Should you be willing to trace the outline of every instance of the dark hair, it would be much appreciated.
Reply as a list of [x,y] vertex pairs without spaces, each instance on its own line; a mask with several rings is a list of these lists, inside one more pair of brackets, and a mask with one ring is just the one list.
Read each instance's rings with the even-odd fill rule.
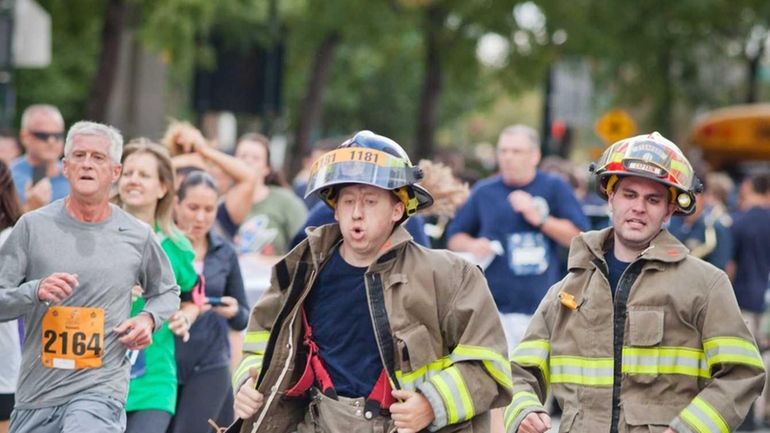
[[219,194],[219,190],[215,180],[210,174],[202,170],[195,170],[185,177],[185,178],[180,185],[177,191],[177,197],[180,202],[184,200],[189,189],[196,186],[203,185],[211,189],[216,193]]
[[0,160],[0,230],[14,226],[22,214],[21,205],[18,197],[11,173],[6,163]]
[[265,149],[266,155],[267,165],[270,170],[264,181],[265,185],[271,185],[289,188],[290,186],[280,171],[271,166],[269,139],[265,136],[258,133],[246,133],[239,138],[235,147],[236,151],[244,142],[254,142],[259,144]]
[[770,189],[770,174],[761,173],[752,175],[750,179],[752,189],[755,193],[760,194],[767,194]]

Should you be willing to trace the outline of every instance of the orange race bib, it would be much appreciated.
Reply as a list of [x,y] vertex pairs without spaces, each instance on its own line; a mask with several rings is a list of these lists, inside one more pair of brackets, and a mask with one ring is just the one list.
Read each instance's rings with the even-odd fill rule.
[[43,319],[42,326],[42,362],[44,366],[50,368],[73,369],[96,368],[102,366],[102,356],[104,344],[104,310],[100,308],[54,306],[49,308]]

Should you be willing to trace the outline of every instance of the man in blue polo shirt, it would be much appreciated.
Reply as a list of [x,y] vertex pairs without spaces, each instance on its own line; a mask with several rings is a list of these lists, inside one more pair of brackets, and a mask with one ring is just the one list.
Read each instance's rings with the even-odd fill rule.
[[[766,344],[767,336],[761,334],[760,323],[766,308],[765,293],[768,287],[768,275],[770,271],[770,213],[766,197],[770,189],[770,178],[765,174],[755,174],[744,179],[740,186],[740,209],[733,217],[733,224],[730,229],[733,237],[733,258],[725,270],[732,280],[735,296],[745,321],[761,348]],[[765,425],[770,421],[770,400],[765,399]],[[749,430],[753,425],[753,412],[750,412],[743,427]],[[765,388],[769,387],[766,381]]]
[[25,154],[16,159],[11,166],[12,174],[19,198],[23,205],[25,212],[36,209],[65,196],[69,193],[69,184],[62,173],[60,158],[63,152],[64,140],[64,120],[59,110],[55,106],[42,104],[28,106],[21,116],[20,140],[25,150]]
[[482,262],[494,256],[485,271],[487,281],[497,305],[508,342],[509,352],[518,344],[536,308],[550,286],[562,278],[557,251],[559,245],[568,247],[572,238],[590,226],[570,186],[560,177],[539,171],[537,167],[540,160],[539,136],[535,129],[522,125],[515,125],[502,130],[497,145],[499,174],[476,184],[464,206],[458,210],[456,217],[448,227],[448,248],[455,251],[471,253]]

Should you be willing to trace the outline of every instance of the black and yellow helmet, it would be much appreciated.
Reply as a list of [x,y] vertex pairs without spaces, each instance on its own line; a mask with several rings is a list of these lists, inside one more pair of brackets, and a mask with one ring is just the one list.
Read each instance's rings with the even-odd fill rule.
[[308,181],[305,198],[316,192],[330,208],[335,209],[338,190],[345,184],[364,184],[392,191],[405,206],[405,213],[402,221],[416,212],[433,205],[433,198],[427,190],[416,184],[423,177],[420,168],[413,165],[403,148],[393,140],[369,131],[360,131],[337,148],[323,155],[313,163]]
[[647,178],[665,185],[669,190],[670,201],[675,205],[675,213],[687,215],[693,213],[696,207],[695,194],[701,192],[702,184],[695,175],[691,164],[677,146],[657,132],[636,136],[618,141],[605,150],[601,158],[591,169],[597,177],[597,188],[600,195],[606,199],[622,176],[638,176]]

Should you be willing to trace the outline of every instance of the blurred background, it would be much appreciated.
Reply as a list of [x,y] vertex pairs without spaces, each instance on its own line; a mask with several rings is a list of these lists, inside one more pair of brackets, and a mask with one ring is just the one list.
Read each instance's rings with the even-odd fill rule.
[[242,132],[256,131],[271,137],[272,161],[292,177],[315,141],[365,128],[399,140],[416,160],[427,157],[445,161],[459,172],[477,178],[494,170],[494,143],[502,127],[514,123],[526,123],[542,131],[544,155],[558,155],[580,163],[596,158],[610,141],[656,129],[716,168],[725,169],[770,158],[770,109],[760,102],[770,100],[770,2],[763,0],[647,0],[632,2],[597,0],[556,1],[449,0],[1,0],[0,11],[0,128],[18,128],[20,111],[31,103],[50,103],[62,109],[67,125],[79,119],[99,120],[119,127],[127,138],[142,135],[158,140],[171,118],[193,121],[226,152]]

